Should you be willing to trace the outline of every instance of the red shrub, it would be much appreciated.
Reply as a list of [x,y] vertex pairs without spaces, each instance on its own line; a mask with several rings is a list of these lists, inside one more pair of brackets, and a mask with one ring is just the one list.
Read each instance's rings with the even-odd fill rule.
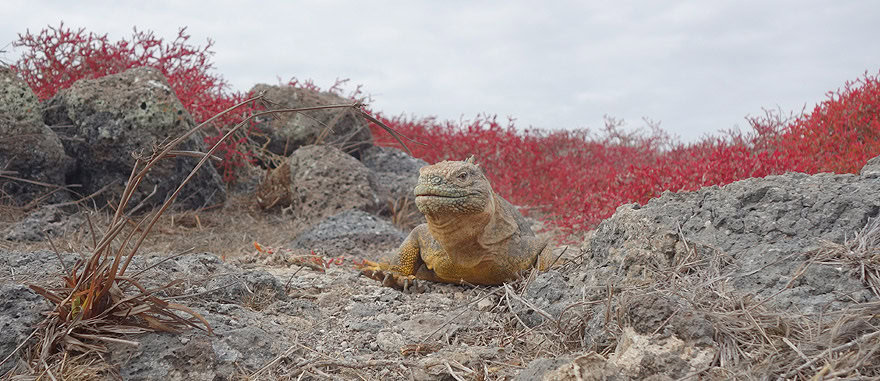
[[667,190],[676,191],[688,191],[711,185],[720,185],[751,177],[761,177],[787,172],[790,166],[781,154],[769,151],[755,152],[745,145],[735,144],[720,140],[712,141],[708,140],[694,145],[678,147],[656,158],[654,162],[643,166],[630,167],[625,178],[621,179],[619,193],[623,201],[643,203]]
[[[616,189],[620,173],[635,165],[642,165],[654,161],[661,147],[670,143],[669,137],[659,130],[653,130],[650,134],[622,132],[619,122],[610,120],[602,134],[594,135],[585,130],[569,131],[547,131],[536,129],[520,131],[509,120],[506,126],[498,123],[495,117],[480,117],[473,121],[457,123],[450,122],[440,123],[431,118],[413,120],[401,117],[389,118],[377,115],[385,124],[410,138],[427,145],[409,144],[415,155],[432,163],[444,160],[461,160],[473,154],[486,172],[497,192],[513,203],[545,213],[548,220],[569,231],[579,231],[590,228],[611,213],[618,204],[619,197],[608,189]],[[376,144],[396,146],[396,142],[384,131],[374,127],[373,132]]]
[[867,74],[854,82],[847,82],[842,90],[828,93],[828,99],[816,105],[811,113],[799,118],[787,125],[778,139],[777,148],[787,156],[798,159],[803,162],[803,170],[809,173],[824,172],[847,173],[857,173],[867,160],[880,154],[880,79],[876,76]]

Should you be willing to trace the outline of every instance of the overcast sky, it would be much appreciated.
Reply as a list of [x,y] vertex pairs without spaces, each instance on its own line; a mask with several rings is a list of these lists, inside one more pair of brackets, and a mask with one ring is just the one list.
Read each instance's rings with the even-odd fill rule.
[[486,113],[517,118],[517,126],[550,129],[601,128],[604,115],[625,119],[631,127],[641,126],[643,117],[660,122],[663,128],[687,141],[745,124],[744,116],[760,114],[762,107],[800,111],[805,105],[809,108],[849,80],[880,71],[880,1],[702,1],[680,2],[636,1],[593,2],[581,1],[312,1],[259,2],[225,1],[112,1],[100,2],[7,0],[0,15],[0,50],[8,50],[0,58],[14,62],[17,53],[7,45],[28,28],[33,32],[63,20],[67,26],[108,34],[114,39],[128,37],[134,26],[172,40],[178,28],[186,25],[196,44],[213,38],[216,70],[238,90],[246,90],[258,83],[277,83],[278,78],[312,79],[325,88],[339,78],[348,78],[373,96],[373,109],[384,113],[459,119]]

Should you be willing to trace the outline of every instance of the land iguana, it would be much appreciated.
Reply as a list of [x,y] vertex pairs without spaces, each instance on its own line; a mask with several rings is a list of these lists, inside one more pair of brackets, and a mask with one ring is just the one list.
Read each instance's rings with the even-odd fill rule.
[[415,203],[419,211],[426,216],[427,223],[417,226],[402,243],[395,257],[381,262],[364,261],[362,273],[391,287],[407,289],[418,280],[479,285],[497,285],[517,278],[522,271],[535,267],[542,271],[548,268],[551,248],[546,241],[537,238],[520,213],[514,206],[494,192],[487,178],[472,156],[464,161],[445,161],[420,168],[417,184],[414,189]]

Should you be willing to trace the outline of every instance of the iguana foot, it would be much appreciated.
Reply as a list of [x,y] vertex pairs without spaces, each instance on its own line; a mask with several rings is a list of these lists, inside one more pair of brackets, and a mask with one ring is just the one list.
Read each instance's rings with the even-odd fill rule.
[[364,259],[361,269],[361,274],[378,281],[382,282],[383,286],[399,289],[404,291],[419,292],[424,290],[418,283],[415,275],[405,275],[395,270],[389,265],[382,264]]

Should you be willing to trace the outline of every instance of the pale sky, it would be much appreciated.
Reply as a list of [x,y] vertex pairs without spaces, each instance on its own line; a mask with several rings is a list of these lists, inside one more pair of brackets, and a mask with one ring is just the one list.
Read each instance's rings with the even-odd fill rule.
[[279,2],[207,1],[50,1],[14,0],[5,2],[0,18],[0,60],[14,62],[18,54],[7,45],[28,28],[33,32],[62,21],[68,26],[111,35],[111,40],[129,36],[134,26],[173,40],[179,27],[185,26],[197,45],[213,38],[215,68],[236,90],[247,90],[257,83],[274,83],[291,78],[310,79],[326,89],[338,78],[348,78],[373,96],[372,109],[391,115],[437,116],[442,119],[470,119],[482,113],[516,117],[518,126],[550,129],[601,128],[604,115],[625,119],[631,127],[643,126],[642,117],[661,122],[661,127],[687,141],[738,126],[746,128],[744,116],[761,114],[762,107],[799,111],[824,99],[826,94],[867,73],[880,73],[880,1],[701,1],[679,2],[639,1],[590,2],[584,1],[291,1]]

